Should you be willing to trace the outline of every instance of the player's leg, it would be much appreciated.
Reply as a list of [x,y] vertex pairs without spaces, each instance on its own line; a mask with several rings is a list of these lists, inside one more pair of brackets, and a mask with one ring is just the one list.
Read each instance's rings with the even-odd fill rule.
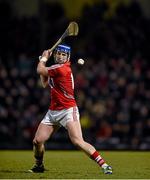
[[83,140],[81,128],[79,121],[69,121],[66,125],[66,127],[68,131],[69,136],[73,144],[80,148],[81,149],[88,155],[90,156],[92,154],[96,151],[94,147],[88,143]]
[[35,136],[33,140],[33,144],[34,156],[36,160],[37,165],[38,164],[42,164],[41,163],[43,159],[44,149],[45,151],[44,146],[45,141],[47,141],[53,132],[55,127],[54,126],[50,126],[42,123],[41,122],[36,132]]
[[104,160],[100,155],[98,151],[96,151],[96,150],[92,145],[88,143],[83,140],[81,127],[80,122],[81,121],[77,120],[75,121],[68,121],[66,125],[66,127],[68,131],[69,136],[73,144],[80,148],[82,150],[92,159],[96,161],[99,165],[100,166],[101,166],[105,174],[111,174],[112,172],[112,168],[108,165],[106,164]]
[[29,171],[32,172],[44,172],[43,158],[44,152],[45,148],[44,150],[44,145],[45,141],[47,141],[50,137],[58,128],[58,126],[43,124],[44,123],[40,123],[35,135],[34,139],[33,140],[33,148],[35,160],[35,166]]

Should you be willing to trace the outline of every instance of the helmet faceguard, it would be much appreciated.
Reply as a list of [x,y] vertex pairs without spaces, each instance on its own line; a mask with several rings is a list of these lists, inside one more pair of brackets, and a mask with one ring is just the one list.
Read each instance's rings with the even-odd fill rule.
[[[71,50],[70,46],[60,44],[60,45],[57,46],[54,52],[54,59],[55,63],[57,63],[61,64],[65,63],[70,60],[70,56]],[[66,55],[66,57],[64,56],[65,57],[58,55],[58,53],[65,53]]]

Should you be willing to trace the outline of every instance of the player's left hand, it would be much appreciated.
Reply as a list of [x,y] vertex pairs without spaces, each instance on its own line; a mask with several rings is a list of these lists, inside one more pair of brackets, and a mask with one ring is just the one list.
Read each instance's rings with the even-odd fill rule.
[[39,60],[42,62],[47,62],[50,57],[52,54],[53,53],[48,50],[46,50],[41,54],[43,55],[39,57]]
[[53,52],[48,51],[50,50],[46,50],[42,53],[42,57],[47,57],[45,58],[49,59],[52,53]]

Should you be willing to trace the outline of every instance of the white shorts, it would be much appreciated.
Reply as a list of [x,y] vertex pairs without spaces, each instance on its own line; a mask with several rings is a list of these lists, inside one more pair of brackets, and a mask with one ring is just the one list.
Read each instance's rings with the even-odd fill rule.
[[41,122],[42,123],[48,125],[57,125],[62,126],[66,128],[66,126],[67,122],[72,121],[79,121],[79,114],[78,107],[76,106],[74,107],[72,107],[68,109],[58,110],[48,110],[48,111],[45,116]]

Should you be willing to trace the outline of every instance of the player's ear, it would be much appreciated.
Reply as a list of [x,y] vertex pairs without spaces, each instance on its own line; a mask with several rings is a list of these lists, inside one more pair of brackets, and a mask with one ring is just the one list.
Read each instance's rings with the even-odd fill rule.
[[67,54],[68,58],[69,61],[70,59],[70,54]]

